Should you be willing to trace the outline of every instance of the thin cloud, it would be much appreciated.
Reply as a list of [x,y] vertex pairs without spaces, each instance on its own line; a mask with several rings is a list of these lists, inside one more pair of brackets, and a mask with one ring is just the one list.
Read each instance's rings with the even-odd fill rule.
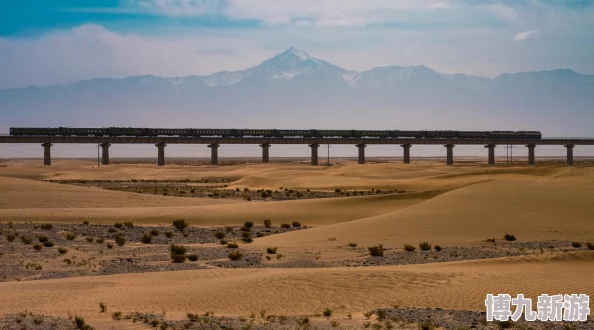
[[537,30],[528,30],[530,31],[525,31],[517,34],[515,35],[514,40],[518,41],[522,41],[530,39],[536,39],[540,37],[540,32]]

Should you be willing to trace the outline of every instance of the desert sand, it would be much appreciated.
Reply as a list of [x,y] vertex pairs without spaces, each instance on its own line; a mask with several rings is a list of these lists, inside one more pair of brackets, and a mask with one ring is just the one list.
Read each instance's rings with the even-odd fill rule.
[[[276,224],[298,221],[309,229],[262,237],[242,246],[246,251],[262,251],[274,245],[289,261],[300,258],[306,253],[319,253],[322,260],[340,260],[354,257],[347,244],[354,243],[363,248],[379,244],[388,250],[401,249],[404,244],[418,245],[422,240],[445,247],[480,246],[490,237],[501,241],[504,234],[511,233],[521,242],[560,240],[584,242],[594,242],[594,167],[549,165],[525,166],[467,164],[447,166],[443,163],[426,161],[413,164],[389,163],[359,165],[348,161],[330,167],[283,163],[218,166],[166,166],[117,164],[98,168],[91,160],[56,160],[51,167],[39,166],[39,160],[9,160],[0,169],[0,222],[31,222],[78,223],[83,219],[95,223],[109,224],[126,221],[147,225],[170,225],[173,219],[184,218],[193,226],[240,225],[249,220],[260,225],[265,218]],[[367,310],[395,305],[483,311],[486,293],[522,293],[533,298],[543,293],[582,293],[594,295],[594,250],[546,251],[540,254],[504,258],[395,266],[302,268],[212,269],[84,277],[0,283],[0,312],[13,313],[25,310],[64,317],[69,313],[83,315],[97,328],[108,328],[115,325],[97,312],[99,302],[107,303],[111,311],[167,312],[170,317],[182,317],[188,312],[214,311],[218,315],[247,315],[264,310],[270,313],[289,315],[313,315],[331,307],[337,315],[360,315]],[[408,191],[400,194],[352,196],[348,197],[283,201],[255,201],[158,196],[81,187],[44,181],[51,180],[131,180],[198,179],[202,178],[234,178],[228,188],[317,190],[321,191],[391,189]]]

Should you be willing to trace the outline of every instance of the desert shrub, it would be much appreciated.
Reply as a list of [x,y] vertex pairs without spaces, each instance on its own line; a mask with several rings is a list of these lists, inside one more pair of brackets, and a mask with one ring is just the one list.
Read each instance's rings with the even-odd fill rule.
[[425,241],[426,242],[423,242],[419,244],[419,248],[423,251],[427,251],[431,249],[431,247],[432,247],[430,243]]
[[225,237],[225,233],[223,232],[217,232],[213,235],[218,239],[223,239]]
[[248,232],[242,232],[242,237],[249,237],[252,235]]
[[100,244],[104,243],[104,238],[102,237],[100,237],[95,240],[97,244],[98,243]]
[[277,247],[269,247],[267,248],[266,249],[267,253],[270,254],[276,254],[277,250]]
[[46,241],[48,242],[45,242],[44,241],[43,246],[48,247],[53,247],[54,245],[54,243],[50,241]]
[[515,236],[508,233],[507,232],[504,236],[504,239],[507,241],[515,241],[516,239],[516,237]]
[[269,219],[265,219],[263,222],[265,227],[268,228],[272,227],[271,226],[272,221]]
[[228,232],[232,232],[233,231],[233,227],[231,226],[225,226],[225,230]]
[[51,224],[41,224],[41,229],[46,230],[51,230],[53,227],[53,225]]
[[77,236],[73,233],[68,233],[66,236],[67,240],[74,240],[76,237]]
[[416,249],[415,247],[411,245],[405,244],[404,246],[404,250],[410,252],[414,251]]
[[431,324],[423,323],[424,324],[420,324],[419,327],[422,330],[432,330],[434,328]]
[[368,248],[370,255],[374,257],[378,257],[383,256],[384,252],[383,251],[383,247],[381,244],[377,246],[368,247]]
[[281,223],[281,228],[286,229],[290,228],[291,226],[291,225],[287,223],[283,223],[282,225]]
[[75,316],[74,320],[73,322],[77,329],[89,329],[89,327],[90,326],[86,325],[84,318],[80,316]]
[[89,223],[90,222],[86,220],[81,223],[84,225],[88,225]]
[[235,261],[239,260],[244,256],[238,251],[233,251],[228,254],[228,258],[233,261]]
[[368,319],[373,315],[373,311],[368,311],[363,314],[366,318],[367,319]]
[[579,242],[572,242],[572,246],[575,248],[581,248],[582,244]]
[[323,315],[326,317],[330,317],[332,314],[332,310],[330,308],[326,308],[323,312]]
[[342,191],[338,188],[336,188],[335,191],[335,193],[339,193]]
[[340,324],[338,321],[334,320],[333,320],[330,322],[331,326],[335,328],[339,326]]
[[140,241],[145,244],[150,244],[152,241],[152,235],[148,234],[146,234],[141,237]]
[[491,239],[486,239],[486,243],[487,242],[495,243],[495,238],[489,238]]
[[227,248],[238,248],[238,244],[236,243],[228,243],[227,246]]
[[117,235],[114,239],[116,243],[117,244],[119,245],[117,246],[123,246],[125,244],[126,240],[126,238],[122,235]]
[[26,236],[21,236],[21,241],[25,244],[31,244],[32,241],[31,238],[25,237]]
[[91,237],[86,237],[86,241],[90,243],[91,241],[92,243],[94,239]]
[[107,231],[110,233],[113,233],[117,232],[117,229],[113,228],[109,228]]
[[198,259],[198,255],[196,254],[191,254],[187,255],[187,258],[191,261],[197,261]]
[[100,304],[99,302],[100,312],[102,313],[106,312],[107,307],[102,301]]
[[357,247],[357,243],[351,243],[353,242],[349,243],[348,244],[349,247],[354,247],[352,248]]
[[253,242],[253,239],[252,238],[248,236],[249,237],[242,237],[241,240],[245,243],[249,243]]
[[113,248],[113,244],[109,243],[106,244],[106,245],[108,249],[112,249]]
[[587,243],[586,244],[587,248],[590,250],[594,250],[594,244],[590,242],[589,242]]
[[9,242],[13,242],[15,239],[16,238],[15,235],[9,234],[8,235],[7,233],[6,238]]
[[112,314],[112,318],[115,320],[121,320],[122,316],[122,312],[118,311],[117,311]]
[[254,222],[248,221],[247,221],[244,223],[244,227],[247,228],[252,228],[254,224],[252,223]]
[[251,230],[252,229],[244,226],[239,229],[243,232],[250,232]]
[[440,245],[435,245],[434,248],[436,251],[441,251],[442,249]]
[[159,231],[155,229],[152,229],[150,233],[151,236],[157,236],[159,235]]
[[165,234],[166,237],[168,238],[172,238],[174,235],[175,234],[171,231],[167,231]]
[[39,242],[44,243],[42,242],[46,242],[50,239],[46,236],[42,236],[44,235],[38,237]]
[[185,221],[184,219],[178,219],[173,221],[173,225],[177,230],[182,231],[186,229],[188,225]]
[[123,224],[121,223],[116,223],[115,222],[114,227],[120,229],[123,227]]
[[132,228],[134,226],[133,223],[134,222],[124,222],[124,226],[129,227],[127,228]]
[[40,244],[36,244],[33,246],[34,250],[39,251],[42,249],[42,245]]
[[182,263],[185,261],[186,257],[186,249],[184,246],[180,245],[171,244],[170,249],[170,256],[173,262],[178,263]]
[[218,242],[222,245],[226,245],[227,244],[227,240],[223,239],[222,239]]
[[61,254],[65,254],[69,251],[65,248],[58,248],[58,252]]
[[301,227],[301,223],[300,223],[296,221],[294,222],[292,222],[292,226],[296,228]]

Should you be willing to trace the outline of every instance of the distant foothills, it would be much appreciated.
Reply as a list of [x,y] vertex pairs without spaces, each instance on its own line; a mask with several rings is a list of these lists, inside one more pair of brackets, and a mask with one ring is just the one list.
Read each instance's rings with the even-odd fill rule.
[[594,75],[583,75],[568,69],[502,74],[495,79],[461,74],[443,74],[424,66],[389,66],[358,72],[339,67],[295,48],[291,48],[257,65],[242,71],[216,73],[211,75],[170,78],[151,76],[137,76],[120,79],[101,78],[51,86],[0,90],[0,104],[3,119],[0,123],[0,132],[7,132],[10,126],[64,126],[201,127],[274,128],[407,129],[499,130],[540,130],[547,136],[594,136],[590,123],[594,122]]

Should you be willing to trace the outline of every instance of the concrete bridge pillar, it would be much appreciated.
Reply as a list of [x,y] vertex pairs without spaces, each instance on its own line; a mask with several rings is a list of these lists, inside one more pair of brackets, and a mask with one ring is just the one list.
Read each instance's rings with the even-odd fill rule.
[[488,144],[490,145],[486,145],[485,148],[488,148],[488,164],[493,165],[495,164],[495,149],[496,145],[494,144]]
[[44,147],[44,165],[48,166],[51,165],[51,147],[54,145],[50,143],[45,143],[40,145],[43,147]]
[[525,146],[528,147],[529,154],[528,152],[528,164],[531,165],[535,165],[535,154],[534,150],[536,146],[535,144],[530,144]]
[[571,144],[567,145],[565,145],[565,146],[567,150],[567,164],[569,165],[573,165],[573,150],[575,146]]
[[262,162],[264,163],[268,163],[269,161],[269,152],[270,144],[261,144],[260,147],[262,147]]
[[211,165],[218,165],[218,147],[221,145],[217,144],[214,144],[214,143],[207,146],[210,148],[211,148]]
[[109,143],[103,143],[101,144],[102,150],[102,165],[109,165],[110,161],[109,160],[109,147],[112,145]]
[[358,148],[358,163],[361,164],[365,164],[365,147],[368,145],[364,144],[359,144],[355,146],[359,147]]
[[311,149],[311,165],[318,165],[318,149],[320,145],[318,144],[310,144],[309,146]]
[[164,143],[158,143],[154,145],[158,148],[158,166],[164,166],[165,164],[165,147],[168,146]]
[[407,163],[406,164],[410,163],[410,150],[411,144],[404,144],[400,146],[403,147],[404,154],[403,155],[403,163]]
[[453,144],[447,144],[443,146],[446,147],[447,153],[447,159],[446,164],[448,165],[452,165],[454,164],[453,155],[453,148],[456,146]]

